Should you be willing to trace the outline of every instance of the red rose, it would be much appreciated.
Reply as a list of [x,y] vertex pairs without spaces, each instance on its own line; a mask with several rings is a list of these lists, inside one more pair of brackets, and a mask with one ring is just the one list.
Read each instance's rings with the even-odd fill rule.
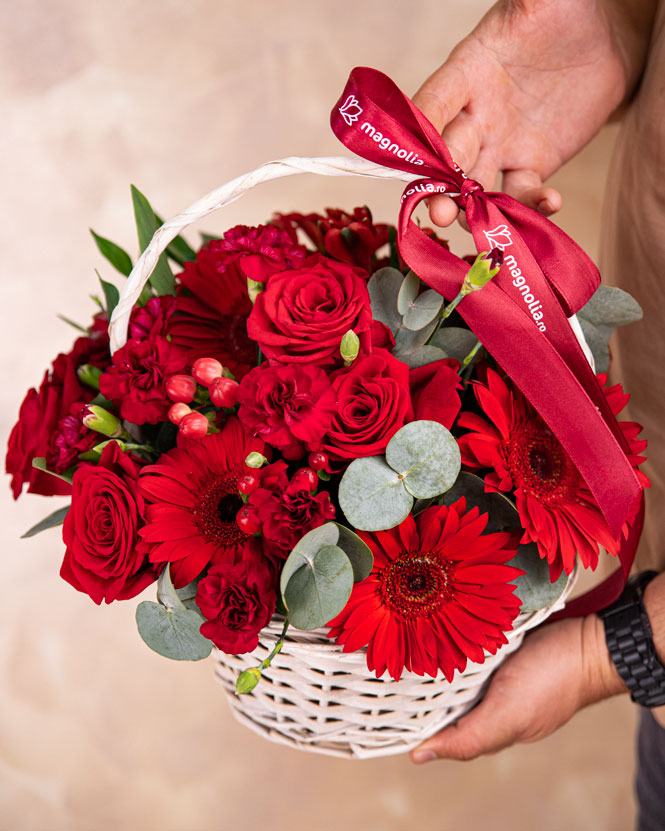
[[267,548],[275,554],[274,546],[282,550],[282,556],[286,556],[300,538],[309,531],[334,518],[335,510],[326,491],[314,495],[310,490],[311,485],[307,475],[302,475],[297,471],[289,482],[286,473],[286,467],[282,461],[269,466],[273,470],[272,475],[262,477],[261,486],[252,492],[249,498],[249,509],[261,528],[264,539],[274,545]]
[[187,365],[185,353],[162,337],[157,336],[144,340],[131,339],[113,355],[113,366],[101,375],[99,382],[100,392],[118,408],[122,418],[136,425],[153,424],[166,420],[168,411],[172,404],[166,393],[166,383],[170,376],[183,372]]
[[256,345],[247,336],[246,321],[252,307],[247,291],[247,277],[262,283],[273,273],[302,266],[307,254],[306,249],[295,242],[288,233],[271,226],[251,228],[244,226],[236,226],[225,233],[223,240],[211,240],[197,254],[195,262],[186,262],[183,272],[177,276],[180,283],[176,300],[177,314],[168,322],[173,343],[186,349],[190,362],[202,357],[215,357],[239,379],[256,364]]
[[196,602],[203,615],[208,619],[200,628],[201,633],[223,651],[230,654],[240,654],[253,651],[258,644],[258,633],[270,620],[275,608],[276,597],[272,573],[266,565],[253,559],[246,559],[236,563],[222,561],[212,566],[205,577],[198,584]]
[[333,387],[337,395],[338,411],[320,448],[332,460],[339,461],[380,454],[384,450],[390,439],[413,416],[409,391],[409,367],[382,349],[376,349],[371,356],[357,359],[350,367],[335,372],[331,377]]
[[60,574],[68,582],[78,590],[89,595],[97,603],[133,598],[158,577],[158,571],[148,563],[147,555],[148,547],[139,539],[138,530],[143,524],[144,500],[137,487],[139,465],[129,456],[121,452],[116,443],[112,442],[104,448],[98,464],[83,464],[74,474],[72,492],[72,505],[65,519],[63,530],[63,539],[67,547]]
[[458,391],[462,386],[460,377],[458,373],[459,362],[452,359],[443,359],[412,370],[409,376],[411,395],[416,420],[432,420],[440,423],[450,430],[461,407],[461,401]]
[[255,368],[243,378],[238,393],[239,408],[238,418],[252,436],[259,437],[272,446],[280,449],[287,458],[300,458],[307,444],[320,441],[329,427],[336,408],[335,393],[324,371],[316,366],[270,365],[266,362],[260,367]]
[[356,268],[322,257],[313,257],[311,263],[302,268],[276,274],[269,279],[265,291],[259,294],[246,324],[249,337],[258,342],[263,352],[269,359],[285,363],[312,364],[329,367],[341,364],[340,343],[345,333],[352,329],[361,339],[361,349],[369,350],[369,331],[372,321],[369,297],[363,272]]
[[89,402],[96,396],[94,391],[80,384],[75,370],[82,364],[91,364],[103,370],[110,362],[107,333],[97,331],[94,336],[77,338],[70,353],[57,355],[51,370],[46,372],[38,391],[30,388],[21,406],[18,420],[9,437],[6,461],[6,472],[12,475],[12,489],[15,500],[20,495],[23,485],[28,481],[28,492],[46,495],[66,495],[72,491],[68,483],[32,467],[32,459],[36,457],[51,457],[58,452],[55,443],[59,433],[58,424],[70,414],[71,406],[76,402]]

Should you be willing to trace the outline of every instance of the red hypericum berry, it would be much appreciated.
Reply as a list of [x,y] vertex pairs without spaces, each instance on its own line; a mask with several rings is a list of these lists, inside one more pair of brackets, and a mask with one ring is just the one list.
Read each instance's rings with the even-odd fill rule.
[[221,408],[232,408],[237,404],[238,398],[239,383],[232,379],[224,377],[218,377],[213,380],[209,388],[210,399],[214,406]]
[[293,476],[292,481],[298,484],[302,484],[306,487],[308,491],[312,492],[316,491],[319,483],[319,479],[315,471],[310,468],[300,468]]
[[327,502],[324,506],[324,514],[327,519],[334,519],[336,515],[336,510],[329,498]]
[[238,490],[242,493],[248,495],[252,493],[260,485],[260,477],[254,473],[249,473],[238,480]]
[[247,506],[243,506],[238,513],[236,517],[236,521],[241,530],[247,534],[252,535],[261,531],[261,523],[253,510]]
[[329,460],[328,456],[324,453],[320,452],[314,452],[310,454],[308,460],[311,468],[316,471],[321,470],[325,470],[329,464]]
[[192,370],[193,378],[204,387],[208,388],[215,379],[222,376],[223,366],[219,361],[213,358],[199,358],[193,363]]
[[167,382],[166,387],[167,396],[174,402],[190,403],[196,394],[197,384],[193,377],[182,374],[170,376]]
[[196,412],[192,412],[184,416],[179,425],[181,434],[187,438],[202,438],[207,434],[209,423],[208,419],[202,413]]
[[183,418],[192,412],[191,408],[185,403],[180,402],[172,405],[168,412],[168,418],[173,424],[178,425],[182,422]]

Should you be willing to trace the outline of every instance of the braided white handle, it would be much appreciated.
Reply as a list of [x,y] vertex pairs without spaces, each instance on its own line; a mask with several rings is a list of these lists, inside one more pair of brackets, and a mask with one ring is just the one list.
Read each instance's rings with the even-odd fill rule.
[[126,343],[130,313],[158,260],[169,244],[181,231],[193,223],[241,197],[246,192],[265,181],[305,173],[313,173],[330,176],[358,175],[372,178],[400,180],[406,182],[417,180],[418,176],[382,166],[356,157],[319,157],[309,158],[290,157],[266,163],[255,170],[240,176],[212,191],[191,205],[178,215],[164,223],[155,233],[151,241],[138,260],[122,290],[119,301],[112,315],[109,327],[111,352],[114,352]]

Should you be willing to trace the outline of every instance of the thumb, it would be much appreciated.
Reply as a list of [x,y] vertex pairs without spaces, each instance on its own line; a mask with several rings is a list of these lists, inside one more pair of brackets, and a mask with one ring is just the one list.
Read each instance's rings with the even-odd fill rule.
[[468,102],[468,85],[466,75],[454,63],[446,62],[427,79],[412,98],[413,102],[430,121],[439,133],[456,117]]
[[529,207],[546,216],[550,216],[560,210],[562,205],[562,196],[555,188],[544,186],[540,175],[534,170],[523,169],[504,171],[503,178],[503,191]]

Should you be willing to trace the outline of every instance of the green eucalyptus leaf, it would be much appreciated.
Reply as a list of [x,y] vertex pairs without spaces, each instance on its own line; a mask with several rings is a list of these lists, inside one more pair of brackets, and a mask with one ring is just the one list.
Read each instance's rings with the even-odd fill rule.
[[449,506],[462,497],[466,498],[467,511],[477,506],[481,514],[488,514],[488,520],[485,532],[498,532],[521,529],[519,515],[515,506],[508,498],[498,492],[485,492],[485,487],[483,479],[471,473],[463,471],[459,475],[453,486],[441,498],[441,503]]
[[90,231],[102,256],[119,272],[125,276],[129,276],[132,269],[132,262],[130,256],[121,247],[109,240],[97,234],[91,229]]
[[33,526],[20,537],[23,538],[28,538],[34,536],[39,533],[50,528],[62,525],[70,506],[67,505],[53,512]]
[[46,459],[43,457],[34,457],[32,460],[32,466],[43,472],[72,484],[73,475],[75,471],[76,467],[70,467],[61,473],[57,473],[47,468],[46,463]]
[[307,558],[302,565],[290,577],[283,592],[283,599],[288,610],[290,623],[297,628],[309,630],[323,626],[342,611],[350,596],[353,585],[353,569],[349,559],[342,549],[335,545],[323,545],[311,558]]
[[[140,249],[144,251],[157,229],[160,225],[157,220],[150,204],[146,198],[133,184],[131,190]],[[150,277],[149,281],[159,295],[175,294],[175,278],[168,264],[166,255],[162,253]]]
[[368,282],[368,289],[373,318],[387,326],[394,334],[401,325],[401,317],[397,310],[397,299],[404,277],[398,269],[387,267],[375,271]]
[[167,610],[172,611],[176,609],[184,609],[185,606],[178,594],[172,582],[170,575],[170,568],[168,562],[160,574],[157,585],[157,595],[159,603],[164,606]]
[[459,327],[443,327],[437,331],[431,340],[430,344],[444,351],[448,357],[458,360],[461,363],[475,345],[477,341],[475,334],[468,329]]
[[409,271],[403,280],[397,298],[397,311],[402,316],[406,315],[413,303],[416,299],[420,290],[421,283],[418,277],[413,271]]
[[202,660],[210,654],[212,647],[212,642],[200,634],[201,617],[195,612],[185,608],[168,609],[164,606],[150,601],[143,601],[137,606],[136,619],[139,633],[146,644],[157,653],[173,660]]
[[594,359],[594,368],[596,373],[603,373],[607,372],[609,368],[610,358],[608,343],[608,339],[598,327],[583,318],[579,318],[579,322],[585,339]]
[[548,561],[541,558],[536,543],[529,543],[520,545],[514,558],[506,564],[521,569],[526,573],[516,578],[516,594],[521,600],[521,612],[533,612],[553,604],[561,595],[566,586],[568,577],[564,572],[553,584],[550,580],[550,573]]
[[408,515],[413,504],[413,498],[406,489],[398,475],[386,462],[381,455],[356,459],[349,465],[342,478],[339,486],[338,495],[340,506],[350,524],[356,529],[369,531],[384,530],[400,524]]
[[282,568],[280,583],[280,589],[283,595],[287,584],[293,574],[313,558],[317,551],[326,546],[333,546],[337,544],[339,537],[338,527],[335,523],[329,522],[310,531],[297,542],[287,558]]
[[432,289],[427,289],[418,296],[404,314],[403,321],[405,328],[412,330],[417,331],[427,326],[433,321],[438,319],[442,307],[445,300],[439,293]]
[[425,345],[415,352],[407,355],[400,354],[399,356],[395,355],[399,360],[408,365],[412,369],[420,367],[448,357],[445,352],[433,346]]
[[406,328],[401,324],[395,334],[395,346],[392,353],[398,358],[403,360],[405,356],[412,355],[420,350],[429,340],[439,323],[438,318],[422,329],[416,331]]
[[392,438],[386,448],[386,461],[391,468],[399,473],[406,488],[411,495],[421,500],[443,493],[453,486],[459,474],[461,466],[461,457],[458,445],[450,431],[438,422],[423,420],[411,422],[400,429]]
[[203,616],[196,602],[196,597],[199,581],[198,579],[177,590],[175,590],[178,597],[186,608],[196,612],[203,618]]
[[350,560],[353,570],[353,576],[354,582],[359,582],[367,577],[371,572],[373,565],[373,555],[370,548],[359,536],[346,526],[337,523],[333,523],[338,527],[339,537],[337,544],[344,552]]
[[600,286],[585,305],[577,313],[579,317],[597,326],[607,327],[611,329],[638,321],[643,317],[642,309],[635,299],[629,294],[621,289],[607,286]]

